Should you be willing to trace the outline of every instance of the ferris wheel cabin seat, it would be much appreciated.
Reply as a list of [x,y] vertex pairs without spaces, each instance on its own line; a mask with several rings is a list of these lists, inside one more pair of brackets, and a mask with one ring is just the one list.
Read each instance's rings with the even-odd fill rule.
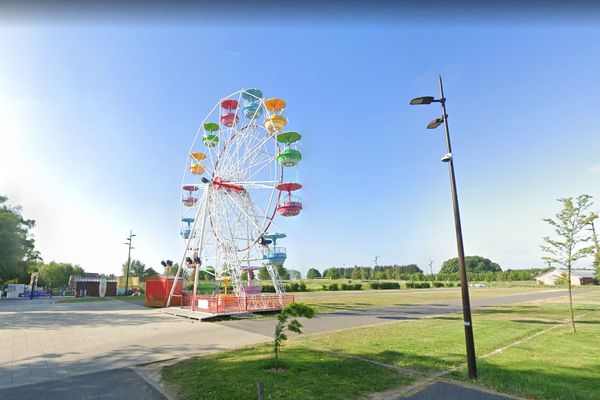
[[286,127],[287,121],[285,117],[281,115],[272,115],[264,119],[264,125],[267,130],[272,133],[278,131],[280,131]]
[[195,175],[201,175],[205,172],[205,168],[202,165],[197,163],[194,163],[190,165],[190,172]]
[[295,149],[287,148],[279,154],[277,158],[284,167],[293,167],[298,165],[302,158],[301,152]]
[[197,203],[198,199],[198,198],[191,196],[190,197],[186,197],[182,199],[182,202],[184,206],[188,207],[192,207]]
[[258,118],[262,116],[263,112],[263,110],[259,101],[255,101],[253,102],[249,102],[244,105],[243,110],[244,115],[249,119]]
[[286,248],[282,247],[272,247],[267,254],[263,256],[263,264],[272,265],[283,265],[287,257],[287,253]]
[[231,127],[238,123],[239,121],[239,117],[237,114],[233,113],[226,113],[221,116],[221,123],[227,127]]
[[299,215],[302,209],[302,202],[301,197],[290,194],[294,191],[301,189],[302,185],[298,183],[294,182],[288,182],[277,185],[277,189],[283,192],[288,192],[282,194],[277,206],[277,212],[284,217],[295,216]]
[[209,135],[203,136],[202,140],[204,144],[208,147],[213,147],[217,146],[219,141],[219,137],[217,135],[211,134],[207,134]]
[[218,144],[219,140],[218,134],[214,133],[219,131],[219,124],[212,122],[205,122],[203,125],[204,130],[206,131],[203,136],[202,141],[208,148],[214,147]]
[[185,239],[189,239],[191,232],[191,225],[194,221],[196,219],[188,217],[185,217],[181,219],[182,222],[186,224],[186,226],[182,228],[181,233],[182,237]]

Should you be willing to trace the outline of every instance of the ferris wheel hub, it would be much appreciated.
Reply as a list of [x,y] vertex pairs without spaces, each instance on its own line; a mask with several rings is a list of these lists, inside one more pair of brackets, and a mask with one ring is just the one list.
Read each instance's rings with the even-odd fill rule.
[[213,186],[217,189],[221,189],[231,190],[239,192],[243,192],[246,190],[240,185],[232,184],[222,180],[220,177],[215,177],[212,182]]

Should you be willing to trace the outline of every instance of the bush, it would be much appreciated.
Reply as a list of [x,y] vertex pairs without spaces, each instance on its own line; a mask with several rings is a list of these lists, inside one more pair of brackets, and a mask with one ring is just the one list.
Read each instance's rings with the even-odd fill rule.
[[422,288],[430,288],[431,286],[429,282],[407,282],[406,285],[407,288],[413,288],[417,289]]
[[371,284],[371,288],[374,289],[400,289],[400,284],[397,282],[374,282],[372,283]]
[[338,291],[339,289],[338,284],[336,283],[332,283],[334,284],[329,285],[328,290],[333,291]]
[[455,286],[453,282],[448,282],[446,285],[446,287],[453,287]]
[[362,290],[362,284],[354,284],[352,288],[352,290]]
[[434,282],[433,285],[435,288],[439,288],[444,287],[444,283],[442,282]]
[[303,292],[307,291],[306,285],[303,283],[292,283],[288,285],[285,285],[285,291],[288,292]]
[[263,285],[262,288],[262,292],[267,293],[275,293],[276,291],[274,286],[272,285]]

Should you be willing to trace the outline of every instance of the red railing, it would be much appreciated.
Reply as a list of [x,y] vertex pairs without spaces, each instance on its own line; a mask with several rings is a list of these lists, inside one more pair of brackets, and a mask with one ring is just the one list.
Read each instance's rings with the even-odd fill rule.
[[238,313],[260,311],[279,310],[289,304],[294,302],[294,296],[289,295],[265,294],[259,294],[245,297],[229,296],[220,295],[215,297],[203,295],[194,296],[184,293],[182,300],[182,307],[191,309],[193,311],[207,312],[215,314]]

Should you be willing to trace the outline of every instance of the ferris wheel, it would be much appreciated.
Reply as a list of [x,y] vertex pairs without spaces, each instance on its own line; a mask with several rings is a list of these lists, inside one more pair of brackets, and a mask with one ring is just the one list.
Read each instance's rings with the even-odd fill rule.
[[298,132],[285,130],[288,122],[285,111],[286,102],[279,98],[264,98],[259,89],[242,89],[218,101],[203,121],[193,141],[188,155],[182,184],[181,221],[181,233],[186,245],[178,277],[182,267],[187,266],[194,275],[193,295],[197,293],[199,270],[214,274],[216,280],[232,285],[235,296],[242,297],[259,294],[261,286],[254,282],[255,272],[262,266],[266,267],[277,294],[284,295],[284,289],[277,272],[277,266],[283,265],[287,257],[287,250],[279,245],[286,236],[278,225],[277,218],[296,216],[302,211],[302,201],[297,192],[302,186],[298,181],[298,165],[302,158],[299,143],[301,136]]

